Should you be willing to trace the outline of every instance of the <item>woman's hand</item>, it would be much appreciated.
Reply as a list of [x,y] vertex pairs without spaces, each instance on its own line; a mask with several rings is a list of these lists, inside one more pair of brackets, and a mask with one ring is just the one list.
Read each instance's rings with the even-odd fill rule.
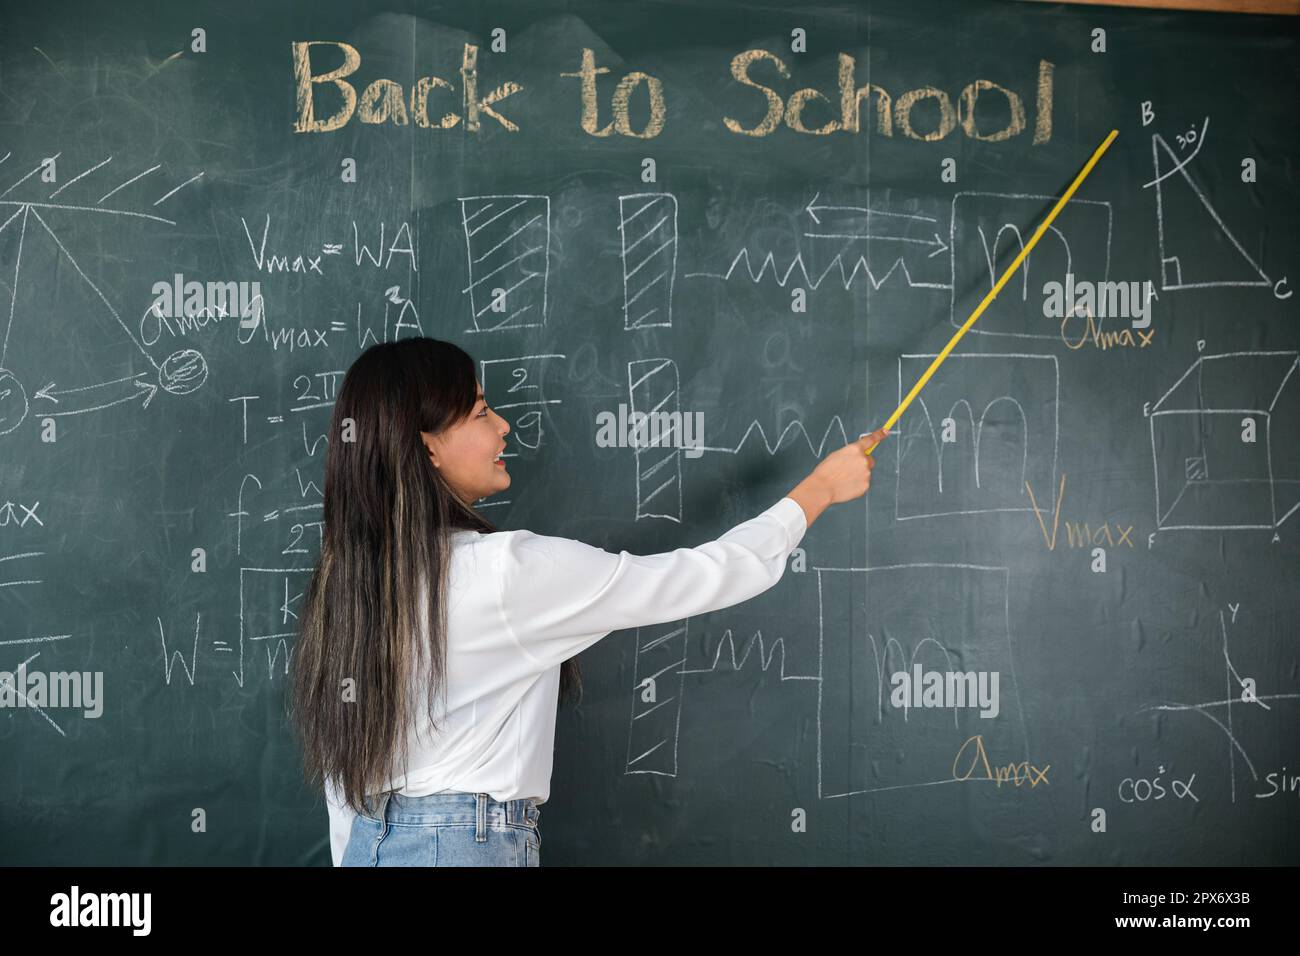
[[818,464],[811,474],[792,490],[788,495],[803,507],[809,527],[828,505],[850,501],[865,494],[870,485],[874,459],[866,450],[882,441],[889,433],[888,428],[881,428],[852,442],[829,455]]

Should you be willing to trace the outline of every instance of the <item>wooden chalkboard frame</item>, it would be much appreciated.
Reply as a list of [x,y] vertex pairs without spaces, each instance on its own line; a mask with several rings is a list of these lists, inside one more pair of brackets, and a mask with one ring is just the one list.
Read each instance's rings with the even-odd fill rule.
[[[1300,15],[1300,0],[1068,0],[1073,4],[1178,10],[1201,12],[1244,13],[1249,14]],[[1021,2],[1053,2],[1053,0],[1021,0]]]

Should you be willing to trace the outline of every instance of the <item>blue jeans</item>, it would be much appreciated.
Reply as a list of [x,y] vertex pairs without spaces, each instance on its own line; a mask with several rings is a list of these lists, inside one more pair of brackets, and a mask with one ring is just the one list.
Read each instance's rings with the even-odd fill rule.
[[485,793],[454,792],[413,797],[399,793],[380,794],[376,802],[376,816],[356,815],[340,866],[540,866],[539,810],[535,801],[523,798],[500,803]]

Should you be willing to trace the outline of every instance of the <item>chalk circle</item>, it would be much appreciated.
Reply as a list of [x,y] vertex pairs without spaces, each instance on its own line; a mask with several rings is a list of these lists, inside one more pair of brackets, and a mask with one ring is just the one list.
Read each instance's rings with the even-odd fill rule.
[[[771,369],[790,364],[790,345],[788,335],[783,332],[777,331],[768,336],[764,343],[763,352],[763,362],[765,367]],[[773,353],[779,347],[779,355],[773,357]]]
[[0,367],[0,435],[6,434],[17,428],[25,419],[28,409],[27,394],[23,385],[11,371]]
[[198,351],[191,349],[182,349],[173,353],[165,359],[159,369],[159,385],[167,392],[178,395],[189,394],[203,385],[208,375],[208,369],[204,358]]
[[575,205],[565,206],[561,214],[565,225],[570,228],[575,227],[581,223],[583,217],[581,209]]

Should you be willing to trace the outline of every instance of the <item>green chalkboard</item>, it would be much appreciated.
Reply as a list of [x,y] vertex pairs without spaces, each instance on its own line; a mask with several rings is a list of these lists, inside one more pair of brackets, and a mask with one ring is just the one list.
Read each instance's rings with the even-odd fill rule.
[[[329,864],[324,803],[306,788],[284,711],[298,612],[319,545],[325,428],[343,371],[369,343],[420,334],[455,340],[476,358],[489,401],[511,421],[512,488],[479,506],[493,523],[645,554],[703,543],[776,502],[827,452],[882,422],[984,295],[1107,132],[1120,136],[1038,246],[880,447],[873,490],[817,520],[778,586],[737,608],[610,636],[583,655],[585,699],[560,711],[551,799],[541,809],[548,864],[1207,864],[1299,862],[1300,333],[1297,329],[1297,32],[1292,19],[1018,4],[885,0],[802,9],[773,3],[358,3],[52,4],[7,11],[0,49],[0,710],[0,860],[42,864]],[[621,411],[699,415],[696,447],[605,445],[597,422]],[[646,705],[636,687],[646,674],[668,674],[672,701]],[[954,700],[948,675],[971,675],[972,699]]]

